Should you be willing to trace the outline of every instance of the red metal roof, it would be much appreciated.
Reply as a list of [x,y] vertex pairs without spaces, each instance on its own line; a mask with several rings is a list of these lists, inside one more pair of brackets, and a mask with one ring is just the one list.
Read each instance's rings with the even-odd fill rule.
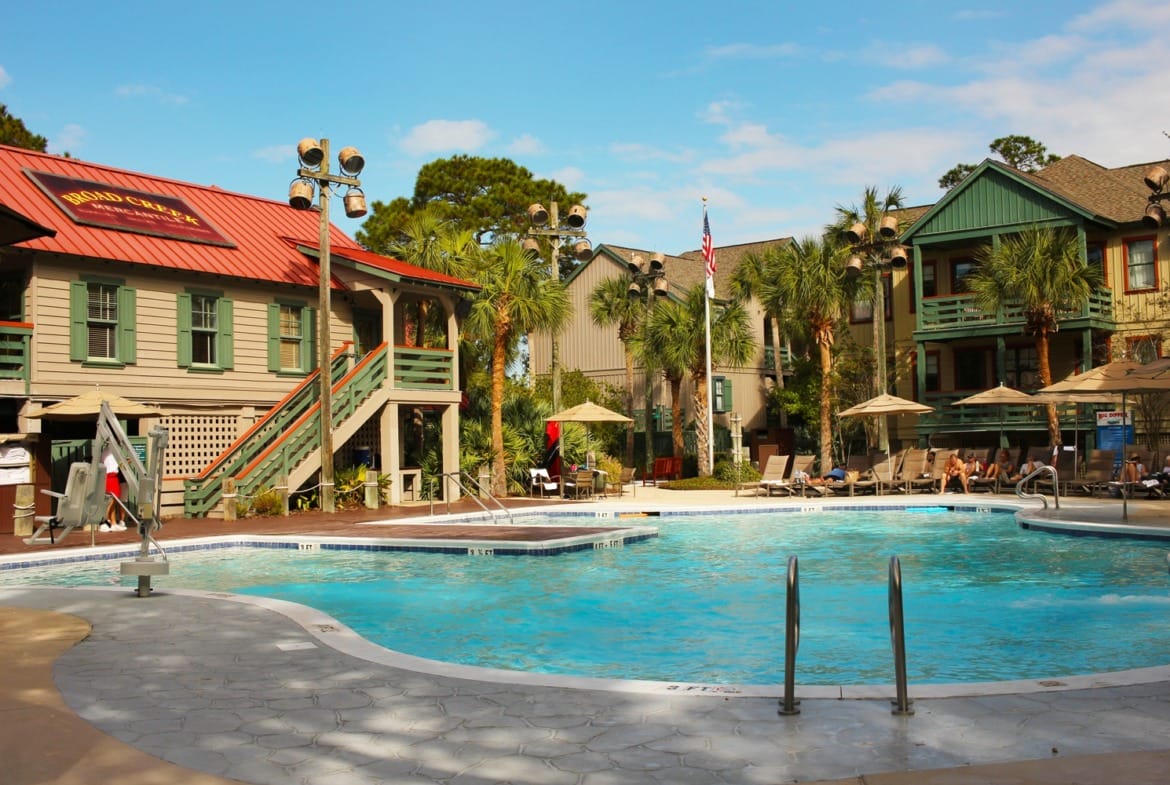
[[[287,203],[134,172],[68,158],[0,145],[0,203],[43,226],[55,230],[57,235],[29,240],[17,246],[36,250],[247,279],[310,286],[318,285],[318,268],[315,260],[297,250],[297,244],[316,249],[319,239],[319,213],[292,209]],[[76,223],[28,176],[25,170],[93,181],[127,189],[181,198],[236,246],[228,247]],[[379,266],[416,280],[470,286],[465,282],[368,252],[334,225],[330,226],[330,244],[334,253]]]

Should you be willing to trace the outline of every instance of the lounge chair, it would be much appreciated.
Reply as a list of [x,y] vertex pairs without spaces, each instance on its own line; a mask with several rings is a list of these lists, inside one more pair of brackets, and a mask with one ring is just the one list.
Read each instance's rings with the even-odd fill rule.
[[846,494],[853,497],[858,482],[862,473],[869,470],[871,463],[867,455],[850,456],[845,465],[846,477],[842,480],[827,480],[822,483],[810,486],[810,488],[824,495],[837,494]]
[[[913,448],[908,450],[903,460],[899,476],[906,493],[928,493],[936,491],[937,479],[933,473],[932,466],[929,462],[929,450]],[[933,466],[941,469],[946,457],[942,451],[936,451]]]
[[794,491],[792,481],[785,477],[790,459],[788,455],[774,455],[768,457],[760,479],[757,484],[757,490],[764,490],[769,497],[775,492],[791,495]]
[[1090,451],[1082,476],[1072,482],[1071,488],[1095,497],[1097,491],[1106,492],[1114,476],[1115,451],[1111,450],[1094,449]]
[[530,495],[535,496],[558,495],[559,485],[557,481],[550,477],[547,469],[543,468],[530,468],[531,481],[530,490]]
[[906,483],[901,474],[909,448],[904,448],[893,455],[881,458],[874,464],[873,477],[877,483],[877,494],[904,492],[906,489]]

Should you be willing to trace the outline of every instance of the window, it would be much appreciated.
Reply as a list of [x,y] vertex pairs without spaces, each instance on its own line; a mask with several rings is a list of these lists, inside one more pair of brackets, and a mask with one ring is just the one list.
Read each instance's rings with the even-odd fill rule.
[[178,342],[177,353],[179,366],[196,370],[224,370],[233,368],[233,302],[223,298],[220,293],[198,292],[189,292],[178,295],[177,309],[178,331]]
[[956,294],[963,293],[967,291],[966,279],[974,270],[976,266],[975,262],[968,258],[951,259],[951,276],[952,284],[951,291]]
[[714,412],[719,413],[723,413],[729,411],[733,405],[732,388],[732,383],[730,378],[719,376],[712,377],[712,393],[713,397],[712,406]]
[[[856,301],[851,304],[850,320],[854,323],[872,322],[873,317],[873,305],[871,301]],[[884,273],[881,278],[884,297],[883,308],[887,322],[892,318],[892,280],[888,273]]]
[[1161,338],[1156,335],[1147,335],[1143,336],[1126,337],[1127,358],[1140,363],[1148,363],[1161,357]]
[[1087,266],[1091,269],[1096,269],[1100,271],[1102,281],[1107,285],[1108,282],[1107,269],[1105,261],[1105,247],[1104,243],[1088,243],[1086,246],[1086,256]]
[[314,347],[315,336],[314,325],[314,310],[301,303],[281,302],[268,305],[268,366],[270,371],[285,373],[307,373],[316,367]]
[[1025,391],[1031,391],[1040,387],[1038,368],[1038,357],[1035,347],[1008,347],[1005,351],[1005,382],[1006,386]]
[[1143,238],[1125,241],[1125,263],[1127,274],[1127,291],[1134,291],[1157,288],[1156,274],[1156,261],[1153,238]]
[[111,365],[122,365],[136,362],[136,291],[124,286],[122,280],[87,278],[70,283],[70,360],[77,362]]
[[940,388],[939,355],[937,352],[927,352],[925,355],[925,383],[926,391],[931,392],[938,392]]
[[935,261],[925,261],[922,266],[922,285],[923,297],[932,297],[937,296],[936,270],[937,266]]
[[955,390],[981,390],[987,387],[986,380],[986,353],[981,350],[962,350],[956,349],[954,353],[955,372]]

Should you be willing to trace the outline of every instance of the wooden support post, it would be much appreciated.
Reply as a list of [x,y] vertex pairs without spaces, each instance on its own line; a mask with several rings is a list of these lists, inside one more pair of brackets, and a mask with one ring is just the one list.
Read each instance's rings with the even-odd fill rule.
[[223,518],[225,522],[232,522],[237,520],[237,502],[236,483],[233,477],[225,477],[222,482]]
[[368,467],[365,475],[364,488],[365,506],[370,509],[376,509],[380,506],[378,472]]
[[35,486],[31,484],[19,484],[16,489],[14,503],[14,536],[28,537],[33,534],[35,526]]

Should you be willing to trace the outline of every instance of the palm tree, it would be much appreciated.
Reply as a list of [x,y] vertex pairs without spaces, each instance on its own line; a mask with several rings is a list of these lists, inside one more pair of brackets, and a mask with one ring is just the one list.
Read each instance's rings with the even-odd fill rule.
[[[887,377],[886,357],[885,312],[883,274],[883,257],[896,243],[896,237],[902,228],[895,223],[895,239],[884,240],[880,232],[882,222],[891,211],[902,208],[904,201],[900,187],[890,188],[884,197],[880,197],[876,186],[866,186],[860,204],[847,207],[836,206],[837,220],[826,229],[833,238],[844,241],[845,232],[858,223],[865,225],[866,235],[861,244],[853,248],[873,272],[872,287],[868,280],[861,282],[862,293],[871,293],[872,313],[873,351],[875,366],[873,396],[889,392]],[[889,449],[885,417],[878,417],[878,447],[884,451]]]
[[[789,335],[788,322],[789,310],[773,283],[775,279],[774,268],[777,248],[768,248],[763,254],[748,253],[732,274],[730,285],[732,296],[740,300],[747,300],[753,297],[758,301],[768,317],[772,332],[773,360],[776,389],[784,389],[784,374],[782,342],[787,343]],[[780,413],[781,427],[787,427],[787,413],[782,409]]]
[[506,496],[507,480],[502,416],[506,367],[517,351],[520,337],[531,332],[561,330],[571,317],[571,304],[563,285],[549,275],[548,267],[538,258],[524,251],[516,239],[503,239],[475,254],[469,277],[482,288],[471,300],[472,305],[464,326],[466,335],[482,340],[491,345],[491,439],[492,461],[491,492],[498,496]]
[[[646,304],[639,298],[629,296],[628,280],[620,277],[610,277],[598,284],[591,293],[589,304],[592,321],[602,327],[617,325],[619,339],[623,345],[625,364],[625,414],[633,419],[634,415],[634,365],[633,342],[647,310]],[[634,466],[634,429],[627,428],[624,466]]]
[[[473,231],[460,228],[452,221],[443,217],[436,209],[428,208],[409,215],[403,226],[403,234],[390,243],[387,253],[405,262],[430,270],[459,277],[467,270],[469,257],[478,249]],[[425,345],[422,340],[429,315],[430,300],[423,298],[417,304],[417,332],[419,345]]]
[[[1071,229],[1031,226],[1016,234],[1005,236],[997,243],[982,247],[976,254],[977,268],[964,280],[980,309],[994,313],[1005,306],[1022,307],[1025,322],[1024,333],[1035,337],[1039,375],[1043,387],[1052,384],[1049,350],[1050,335],[1058,330],[1061,313],[1081,310],[1095,289],[1104,284],[1100,269],[1088,265],[1077,233]],[[1055,407],[1050,404],[1047,408],[1049,434],[1053,444],[1061,443],[1060,427]]]
[[775,266],[776,276],[775,285],[786,303],[790,303],[795,318],[804,321],[818,350],[821,378],[819,409],[820,457],[822,472],[832,467],[832,445],[831,412],[833,381],[832,353],[836,330],[846,317],[856,292],[856,281],[849,279],[845,272],[845,261],[850,249],[832,242],[829,238],[806,237],[779,249]]
[[[712,470],[705,447],[708,443],[707,399],[706,308],[706,285],[700,282],[685,292],[683,300],[655,308],[647,325],[646,346],[660,362],[656,364],[665,369],[686,372],[692,383],[692,399],[697,443],[700,447],[698,458],[699,476],[709,476]],[[757,347],[751,336],[747,314],[742,302],[732,301],[726,304],[713,306],[711,316],[711,366],[740,367],[750,359]],[[681,425],[675,401],[671,400],[674,417],[676,455],[681,454]],[[672,381],[672,398],[676,388]]]

